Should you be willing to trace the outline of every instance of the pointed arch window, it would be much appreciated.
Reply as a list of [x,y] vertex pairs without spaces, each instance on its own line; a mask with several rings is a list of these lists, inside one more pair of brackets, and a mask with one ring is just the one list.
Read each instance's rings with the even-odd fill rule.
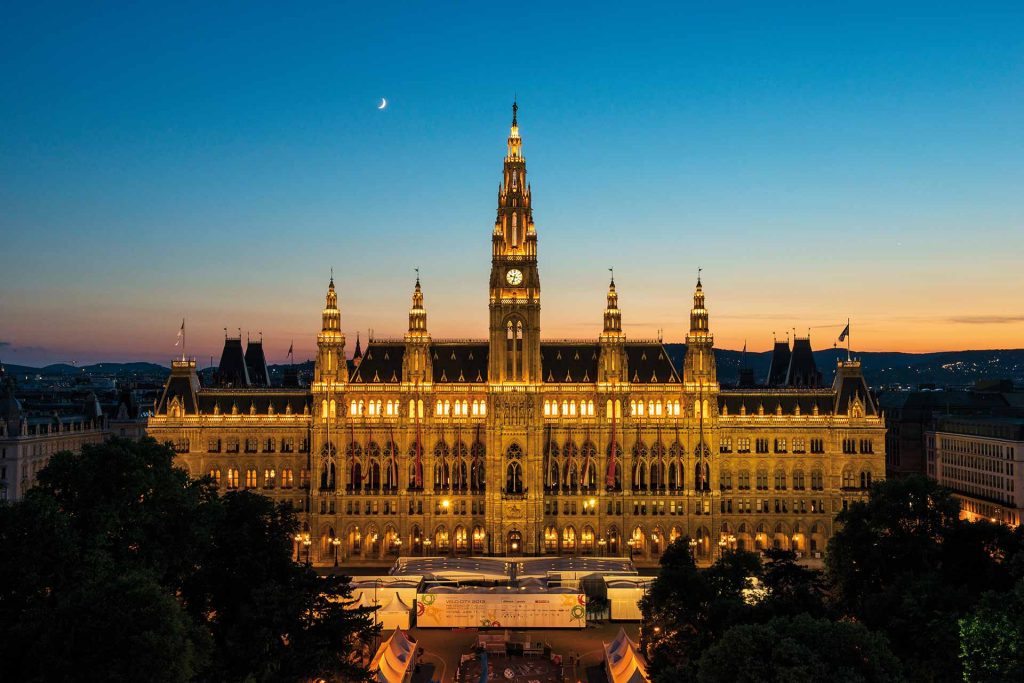
[[506,451],[506,465],[505,492],[511,494],[522,494],[525,490],[523,477],[522,458],[522,452],[521,447],[517,444],[511,444]]

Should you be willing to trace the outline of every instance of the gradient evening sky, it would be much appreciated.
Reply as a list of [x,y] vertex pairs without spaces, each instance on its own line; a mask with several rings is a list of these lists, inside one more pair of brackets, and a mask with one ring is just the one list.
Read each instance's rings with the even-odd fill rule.
[[1024,347],[1024,3],[1000,3],[631,3],[356,3],[299,9],[296,3],[7,3],[0,34],[0,360],[15,363],[169,360],[183,315],[190,354],[219,356],[224,328],[264,333],[271,362],[281,362],[292,338],[299,358],[312,357],[330,267],[334,267],[350,352],[357,329],[393,337],[405,332],[414,265],[421,268],[431,333],[436,337],[486,336],[490,236],[513,96],[516,92],[538,232],[546,337],[595,337],[600,330],[609,266],[614,266],[627,334],[683,339],[697,266],[702,267],[716,344],[723,348],[767,349],[775,332],[810,329],[815,348],[828,347],[850,316],[856,350],[924,350]]

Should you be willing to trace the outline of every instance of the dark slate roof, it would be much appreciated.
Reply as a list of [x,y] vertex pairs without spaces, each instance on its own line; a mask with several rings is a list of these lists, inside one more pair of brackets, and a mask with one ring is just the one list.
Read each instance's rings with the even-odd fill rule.
[[240,338],[226,338],[216,377],[216,383],[221,386],[228,387],[248,387],[250,382]]
[[785,384],[791,356],[788,341],[776,341],[774,347],[771,361],[766,384],[769,386],[781,386]]
[[596,382],[598,373],[599,348],[597,343],[571,343],[545,342],[541,341],[541,357],[542,377],[544,382],[555,383],[569,383]]
[[678,374],[662,344],[657,342],[626,343],[627,367],[630,382],[635,383],[679,383],[680,379]]
[[264,387],[269,386],[269,374],[263,348],[262,341],[251,341],[249,340],[245,353],[245,362],[251,386]]
[[795,338],[786,375],[785,383],[789,386],[801,386],[816,387],[821,384],[821,374],[818,370],[815,361],[809,338]]
[[172,367],[172,371],[165,386],[156,408],[156,414],[166,414],[168,406],[175,397],[179,398],[186,414],[195,414],[197,410],[197,393],[200,388],[198,376],[193,368],[191,372],[186,370]]
[[481,383],[487,381],[488,373],[489,345],[485,340],[481,342],[440,342],[431,344],[431,358],[434,383]]
[[833,391],[835,398],[835,406],[834,411],[838,414],[847,414],[849,410],[851,401],[856,397],[862,402],[865,410],[865,415],[873,416],[878,414],[875,401],[869,390],[865,379],[858,364],[856,367],[845,367],[841,365],[838,367],[833,385]]
[[287,414],[289,403],[293,414],[301,414],[308,408],[312,411],[312,396],[308,392],[300,390],[270,389],[203,389],[197,395],[198,408],[203,414],[212,415],[219,409],[220,414],[232,414],[234,406],[239,414],[246,415],[254,412],[258,415],[269,415],[271,405],[275,414]]
[[402,381],[402,371],[405,346],[403,342],[383,342],[371,341],[367,346],[359,362],[350,373],[350,383],[396,383]]
[[742,414],[744,405],[747,415],[757,415],[761,406],[765,415],[776,415],[780,406],[783,415],[796,415],[798,405],[800,414],[811,415],[817,405],[819,415],[827,415],[834,411],[835,395],[829,390],[817,390],[732,390],[722,389],[719,395],[719,413],[734,416]]

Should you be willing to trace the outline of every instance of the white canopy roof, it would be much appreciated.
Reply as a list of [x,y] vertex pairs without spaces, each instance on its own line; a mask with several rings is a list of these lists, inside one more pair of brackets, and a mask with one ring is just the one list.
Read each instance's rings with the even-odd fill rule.
[[605,665],[610,683],[650,683],[646,662],[641,654],[637,650],[635,643],[628,636],[622,628],[611,643],[604,644],[605,656]]
[[404,602],[396,591],[393,599],[391,600],[379,610],[379,614],[392,613],[403,613],[408,614],[412,608]]
[[410,667],[413,661],[416,647],[414,642],[409,639],[402,630],[396,629],[391,635],[380,647],[375,655],[370,667],[375,680],[379,683],[400,683],[405,680]]

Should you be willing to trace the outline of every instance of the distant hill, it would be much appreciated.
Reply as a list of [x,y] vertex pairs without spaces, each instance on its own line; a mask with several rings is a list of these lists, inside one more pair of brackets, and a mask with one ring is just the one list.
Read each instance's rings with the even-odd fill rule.
[[[981,379],[1011,379],[1017,384],[1024,384],[1024,349],[952,351],[918,354],[895,352],[852,352],[862,363],[869,382],[873,386],[900,384],[914,386],[927,383],[939,385],[969,385]],[[164,377],[170,372],[168,367],[146,362],[101,363],[77,367],[67,364],[53,364],[41,368],[6,364],[7,371],[14,375],[39,375],[55,377],[86,373],[99,375]],[[724,384],[736,384],[744,355],[741,351],[716,349],[719,380]],[[815,359],[826,383],[831,383],[837,360],[846,357],[846,350],[831,348],[815,352]],[[769,369],[771,352],[745,353],[745,363],[753,369],[757,381],[763,382]],[[686,344],[671,343],[665,345],[675,365],[681,368]],[[269,369],[272,379],[278,383],[287,365],[270,365]],[[300,374],[307,375],[313,371],[313,360],[294,364]],[[205,381],[210,379],[210,368],[203,368],[199,372]]]
[[[871,386],[900,384],[913,385],[932,383],[939,385],[969,385],[981,379],[1011,379],[1017,384],[1024,384],[1024,349],[1002,350],[955,351],[918,354],[895,352],[853,352],[853,356],[861,361],[864,372]],[[722,384],[737,383],[744,353],[730,350],[715,350],[719,379]],[[830,383],[834,375],[837,359],[846,359],[846,349],[828,349],[814,352],[816,362],[825,382]],[[746,365],[753,369],[757,382],[763,382],[767,376],[771,359],[771,351],[744,354]],[[680,367],[685,353],[685,344],[665,344],[674,364]]]
[[80,366],[76,366],[64,363],[54,364],[41,367],[36,367],[8,364],[4,364],[5,370],[15,376],[24,375],[40,375],[50,377],[86,374],[123,376],[132,375],[165,376],[169,373],[169,368],[158,364],[145,362],[129,362],[127,363],[102,363]]

